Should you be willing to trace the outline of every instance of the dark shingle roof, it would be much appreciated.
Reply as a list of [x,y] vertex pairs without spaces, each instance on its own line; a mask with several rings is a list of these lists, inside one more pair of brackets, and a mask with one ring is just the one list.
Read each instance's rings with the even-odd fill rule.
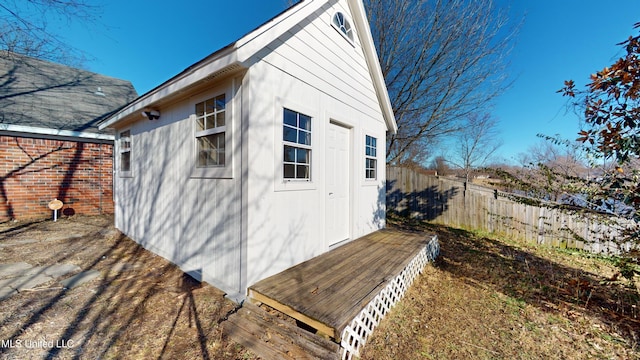
[[0,54],[0,125],[18,125],[52,129],[86,132],[98,132],[97,123],[138,96],[130,81],[121,80],[58,64],[3,51]]

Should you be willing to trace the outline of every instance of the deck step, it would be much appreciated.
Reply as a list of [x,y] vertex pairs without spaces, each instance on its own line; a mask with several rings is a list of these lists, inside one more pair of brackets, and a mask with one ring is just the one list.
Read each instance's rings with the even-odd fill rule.
[[245,301],[242,307],[226,321],[223,324],[224,334],[264,359],[338,359],[340,354],[338,344],[297,327],[294,321],[288,321],[271,314],[260,307],[249,302]]

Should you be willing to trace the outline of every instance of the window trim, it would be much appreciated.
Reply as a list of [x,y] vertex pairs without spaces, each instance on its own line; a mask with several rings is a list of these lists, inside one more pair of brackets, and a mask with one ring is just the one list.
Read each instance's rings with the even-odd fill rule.
[[[119,177],[133,177],[133,138],[131,128],[126,128],[118,131],[118,143],[117,150],[118,148],[117,164],[117,168]],[[122,170],[122,154],[129,152],[129,170]],[[127,150],[123,149],[123,144],[126,138],[122,135],[126,133],[128,133],[128,141],[129,145]]]
[[[235,115],[235,103],[237,100],[235,96],[235,84],[232,80],[232,82],[224,86],[204,92],[191,98],[188,104],[189,114],[188,120],[191,131],[191,142],[192,153],[188,163],[191,170],[190,178],[217,178],[228,179],[233,178],[233,134]],[[224,94],[225,98],[225,125],[203,130],[197,130],[197,124],[196,105],[203,102],[217,97]],[[225,149],[224,154],[225,158],[224,165],[220,165],[204,167],[198,167],[199,150],[198,149],[198,139],[201,137],[221,133],[224,132]]]

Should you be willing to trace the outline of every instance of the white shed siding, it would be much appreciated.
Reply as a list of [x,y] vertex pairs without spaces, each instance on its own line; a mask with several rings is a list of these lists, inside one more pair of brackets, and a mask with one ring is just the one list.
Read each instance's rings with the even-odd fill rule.
[[[188,74],[136,105],[126,109],[121,122],[132,121],[132,178],[115,176],[116,226],[144,246],[177,264],[184,270],[222,289],[235,298],[244,295],[247,285],[327,251],[336,239],[327,239],[327,189],[325,177],[330,166],[325,151],[329,126],[333,121],[347,128],[351,149],[348,155],[349,181],[349,238],[353,239],[384,227],[384,164],[386,124],[369,69],[356,32],[353,45],[330,24],[336,11],[342,11],[354,26],[346,0],[334,0],[326,3],[308,2],[277,22],[268,23],[263,32],[258,31],[236,43],[237,52],[221,56],[226,62],[237,58],[248,71],[222,84],[211,81],[212,86],[229,89],[237,83],[227,116],[233,126],[232,137],[225,150],[233,153],[233,161],[227,164],[233,171],[220,178],[195,178],[194,173],[194,139],[192,114],[196,100],[219,94],[215,88],[178,102],[168,97],[162,107],[159,121],[133,120],[133,109],[161,99],[179,85],[185,91]],[[283,107],[312,116],[312,180],[308,182],[284,182],[282,178],[282,125]],[[365,135],[377,137],[378,179],[365,180]],[[307,18],[293,26],[293,22],[308,14]],[[284,33],[285,25],[293,27]]]
[[[241,272],[240,249],[240,167],[239,149],[231,149],[231,143],[226,151],[234,151],[234,161],[228,166],[235,166],[234,179],[191,178],[195,162],[194,153],[193,123],[189,116],[194,113],[194,99],[187,99],[161,110],[160,120],[154,121],[145,120],[136,122],[131,128],[132,136],[132,161],[133,175],[130,179],[115,175],[116,217],[116,226],[143,246],[170,260],[189,273],[234,295],[245,292],[239,276]],[[239,112],[236,108],[240,101],[235,98],[228,106],[228,112],[234,112],[229,126],[233,126],[234,144],[239,144]],[[219,93],[211,92],[211,97]]]
[[[322,9],[280,38],[273,41],[249,70],[251,102],[248,141],[249,158],[248,171],[248,226],[247,283],[251,284],[265,277],[327,251],[325,210],[327,193],[324,178],[327,167],[324,151],[326,128],[332,120],[349,126],[352,149],[350,156],[351,201],[350,210],[350,238],[354,239],[384,226],[384,182],[385,124],[362,50],[357,39],[355,48],[331,26],[331,18],[337,9],[350,16],[345,2],[341,1],[334,6],[325,5]],[[313,117],[312,160],[312,180],[310,184],[283,184],[280,164],[282,155],[282,106]],[[364,178],[364,147],[365,134],[378,138],[378,181],[366,182]],[[300,186],[304,189],[288,190]]]
[[274,40],[268,47],[268,52],[263,60],[284,72],[289,74],[328,95],[355,108],[375,121],[384,121],[381,114],[374,87],[356,33],[354,47],[335,29],[331,25],[332,16],[338,10],[349,16],[348,10],[342,7],[325,5],[322,9],[314,13],[308,24],[304,22],[296,26],[279,39]]

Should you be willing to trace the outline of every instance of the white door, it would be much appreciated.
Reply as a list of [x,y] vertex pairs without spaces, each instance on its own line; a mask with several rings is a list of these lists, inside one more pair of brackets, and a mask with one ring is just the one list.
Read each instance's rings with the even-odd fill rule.
[[326,144],[327,154],[326,179],[327,190],[326,213],[326,220],[327,242],[329,246],[345,240],[349,239],[350,233],[350,129],[344,127],[330,122],[328,127]]

